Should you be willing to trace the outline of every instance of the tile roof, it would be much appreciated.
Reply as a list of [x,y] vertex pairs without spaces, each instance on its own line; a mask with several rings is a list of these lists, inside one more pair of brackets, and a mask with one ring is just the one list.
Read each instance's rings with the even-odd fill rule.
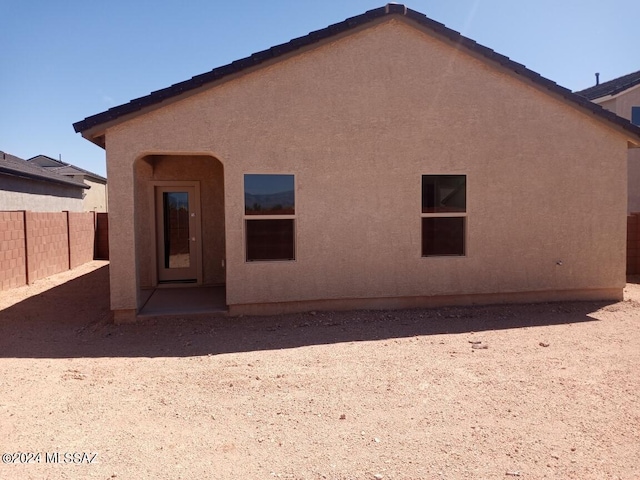
[[107,182],[106,178],[92,172],[62,161],[43,155],[39,155],[26,160],[35,165],[38,159],[44,159],[55,162],[59,166],[53,167],[41,167],[54,172],[60,175],[85,175],[101,181]]
[[[73,124],[75,132],[83,132],[100,125],[140,111],[187,92],[217,81],[303,48],[374,21],[389,15],[401,15],[440,36],[476,54],[486,58],[491,63],[496,64],[517,74],[552,93],[561,96],[566,102],[587,110],[640,138],[640,128],[613,113],[606,110],[583,97],[578,95],[503,55],[468,38],[419,12],[410,9],[401,4],[387,4],[386,6],[374,9],[277,46],[255,53],[248,57],[241,59],[157,91],[106,111],[86,118]],[[104,148],[104,139],[97,137],[86,137]]]
[[53,183],[61,184],[74,187],[86,189],[91,188],[82,182],[63,176],[10,154],[0,151],[0,174],[4,174]]
[[588,88],[580,91],[575,92],[576,94],[584,97],[590,100],[592,100],[611,95],[616,95],[628,89],[640,84],[640,70],[597,85]]

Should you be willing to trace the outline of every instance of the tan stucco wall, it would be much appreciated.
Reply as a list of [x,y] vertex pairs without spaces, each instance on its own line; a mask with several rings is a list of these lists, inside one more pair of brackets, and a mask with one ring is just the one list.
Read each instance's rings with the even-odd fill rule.
[[83,207],[84,211],[107,212],[107,185],[96,181],[94,181],[87,177],[79,179],[92,188],[85,191],[86,195],[83,199]]
[[75,187],[52,183],[35,181],[18,177],[1,175],[0,180],[0,210],[24,210],[36,212],[56,212],[67,211],[78,212],[83,210],[82,201],[83,189]]
[[[628,212],[640,212],[640,149],[636,148],[629,150],[628,161]],[[625,92],[616,99],[616,113],[624,118],[631,119],[631,106],[640,106],[640,87],[636,87]]]
[[[615,98],[615,106],[613,110],[617,115],[630,120],[631,118],[631,106],[640,106],[640,86],[637,86],[622,93]],[[605,102],[602,107],[609,108],[605,105],[609,102]]]
[[598,102],[597,103],[604,108],[615,113],[617,110],[617,103],[615,98],[609,100]]
[[[628,150],[628,204],[627,208],[628,212],[640,212],[640,148],[634,148]],[[640,106],[640,85],[621,93],[613,99],[601,102],[597,102],[603,107],[626,119],[631,120],[631,106]]]
[[225,284],[225,271],[223,267],[224,253],[224,195],[223,172],[222,164],[213,157],[177,155],[179,156],[149,156],[139,160],[136,164],[137,179],[136,184],[136,217],[138,225],[137,246],[140,281],[142,288],[155,285],[152,273],[153,258],[152,249],[148,246],[156,241],[152,198],[153,181],[200,181],[201,220],[203,268],[203,284]]
[[[390,21],[244,76],[107,130],[107,155],[110,190],[112,309],[131,309],[136,307],[135,252],[133,237],[133,165],[136,158],[149,154],[177,152],[213,155],[224,164],[226,219],[227,301],[230,305],[310,300],[589,289],[613,289],[620,293],[625,281],[626,139],[590,116],[398,20]],[[244,262],[243,173],[294,173],[296,184],[296,262]],[[420,258],[420,202],[422,174],[467,174],[468,219],[466,257]],[[138,235],[143,235],[147,225],[137,224]]]

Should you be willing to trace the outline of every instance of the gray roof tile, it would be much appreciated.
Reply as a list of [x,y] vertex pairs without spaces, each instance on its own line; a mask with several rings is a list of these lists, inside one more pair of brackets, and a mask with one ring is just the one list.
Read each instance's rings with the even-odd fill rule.
[[606,96],[618,94],[628,89],[640,84],[640,71],[637,71],[591,87],[580,91],[574,92],[577,94],[591,100],[597,99]]
[[90,187],[81,182],[75,180],[65,176],[63,176],[13,155],[0,151],[0,174],[4,174],[37,180],[47,182],[61,184],[79,188],[88,189]]
[[108,179],[92,172],[68,163],[43,155],[38,155],[27,160],[30,164],[38,164],[38,159],[44,159],[55,162],[58,166],[54,167],[41,167],[53,171],[61,175],[85,175],[106,183]]
[[[590,112],[618,126],[640,139],[640,128],[626,120],[590,101],[583,96],[578,95],[503,55],[499,54],[490,48],[485,47],[419,12],[410,9],[401,4],[387,4],[386,6],[374,9],[298,38],[233,62],[187,80],[157,91],[106,111],[86,118],[73,124],[75,132],[83,132],[89,129],[137,112],[188,91],[196,89],[205,84],[216,82],[228,76],[284,55],[376,20],[388,15],[401,15],[466,49],[527,79],[552,93],[561,97],[567,102]],[[95,138],[94,142],[104,147],[100,139]]]

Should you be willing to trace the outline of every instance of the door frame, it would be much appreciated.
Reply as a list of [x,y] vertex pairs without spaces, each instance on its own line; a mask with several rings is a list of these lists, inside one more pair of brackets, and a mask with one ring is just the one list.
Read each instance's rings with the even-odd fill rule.
[[[202,215],[200,199],[200,182],[196,180],[192,181],[151,181],[149,191],[150,212],[152,212],[151,219],[153,242],[151,242],[152,261],[151,269],[153,286],[156,288],[168,288],[200,286],[203,282],[202,228],[201,223],[202,219]],[[196,265],[196,283],[160,283],[158,271],[158,257],[159,249],[157,244],[158,234],[158,230],[156,192],[158,187],[187,187],[194,188],[194,208],[196,215],[195,229],[196,243],[195,251]]]

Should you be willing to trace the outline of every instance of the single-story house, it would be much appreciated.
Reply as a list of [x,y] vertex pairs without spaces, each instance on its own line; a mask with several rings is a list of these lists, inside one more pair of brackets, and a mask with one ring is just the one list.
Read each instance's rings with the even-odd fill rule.
[[[621,117],[629,120],[635,125],[640,126],[640,70],[602,83],[599,82],[599,74],[597,78],[596,85],[575,93],[586,98]],[[640,149],[630,149],[628,153],[628,213],[635,212],[640,212]]]
[[107,206],[108,202],[107,195],[107,179],[95,173],[65,162],[43,155],[39,155],[26,160],[31,163],[39,165],[47,170],[66,177],[82,182],[90,188],[87,190],[83,199],[83,207],[84,211],[107,212]]
[[0,211],[26,210],[36,212],[55,212],[64,211],[79,212],[83,211],[83,195],[90,188],[81,181],[58,174],[6,152],[0,151]]
[[323,309],[394,308],[452,304],[622,298],[625,276],[627,148],[640,146],[640,128],[488,48],[403,5],[389,4],[266,50],[77,122],[74,130],[106,150],[109,183],[111,305],[117,322],[134,321],[151,288],[224,285],[228,314],[262,314]]

